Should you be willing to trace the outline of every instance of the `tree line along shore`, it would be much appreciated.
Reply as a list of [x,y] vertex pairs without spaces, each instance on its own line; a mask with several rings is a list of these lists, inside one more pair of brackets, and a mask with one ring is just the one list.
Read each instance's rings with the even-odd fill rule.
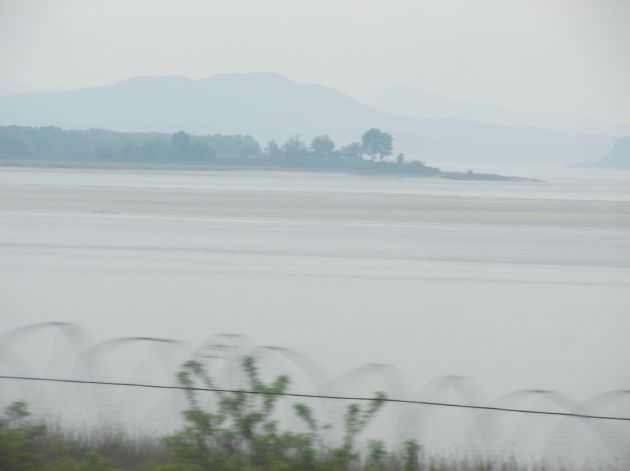
[[434,177],[473,180],[527,180],[521,178],[472,172],[445,172],[416,160],[408,160],[403,153],[393,154],[393,138],[389,133],[373,128],[365,131],[359,140],[339,147],[327,134],[316,136],[308,145],[298,136],[291,137],[282,144],[271,140],[263,147],[253,136],[212,134],[200,136],[180,131],[172,134],[149,132],[119,132],[99,129],[81,130],[64,130],[58,127],[0,126],[0,163],[7,165],[36,165],[82,167],[166,167],[247,169],[277,169],[319,171],[334,171],[363,174]]

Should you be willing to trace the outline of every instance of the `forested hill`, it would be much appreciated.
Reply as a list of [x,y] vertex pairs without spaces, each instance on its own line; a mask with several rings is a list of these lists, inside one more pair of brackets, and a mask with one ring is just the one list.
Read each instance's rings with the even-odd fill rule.
[[306,170],[418,176],[438,176],[454,179],[515,180],[521,179],[488,174],[445,172],[417,161],[406,162],[403,153],[393,156],[392,136],[377,129],[367,130],[359,140],[338,148],[328,135],[318,136],[308,145],[295,135],[280,146],[272,140],[263,148],[253,137],[246,135],[213,135],[197,136],[181,131],[172,134],[160,133],[127,133],[96,129],[86,130],[63,130],[57,127],[42,127],[0,126],[0,164],[11,165],[66,165],[80,167],[146,165],[180,166],[210,168],[299,169]]

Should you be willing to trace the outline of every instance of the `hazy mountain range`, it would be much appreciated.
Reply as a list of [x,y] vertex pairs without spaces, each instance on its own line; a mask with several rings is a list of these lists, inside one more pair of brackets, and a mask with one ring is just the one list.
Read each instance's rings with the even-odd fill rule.
[[617,140],[612,150],[600,161],[596,163],[596,166],[612,168],[623,168],[630,169],[630,136],[624,137]]
[[[101,128],[122,131],[149,131],[172,132],[183,130],[196,134],[249,134],[264,143],[271,139],[282,141],[296,134],[308,141],[315,135],[327,133],[339,144],[357,141],[367,128],[377,127],[394,135],[396,152],[405,152],[408,159],[418,159],[432,163],[447,162],[467,162],[570,165],[580,162],[595,162],[609,152],[617,136],[587,134],[571,135],[555,130],[529,126],[499,125],[470,119],[438,117],[420,118],[389,113],[360,102],[332,88],[319,85],[296,83],[276,74],[255,73],[251,74],[222,74],[198,80],[178,76],[156,77],[136,77],[113,85],[57,92],[41,92],[0,97],[0,125],[53,125],[68,129]],[[373,92],[365,99],[373,104],[383,99],[384,94]],[[393,108],[395,100],[391,100],[388,109]]]
[[398,86],[396,87],[384,87],[372,90],[365,94],[361,99],[363,103],[389,113],[417,118],[450,118],[454,117],[501,125],[542,127],[570,134],[595,134],[618,135],[630,134],[630,124],[605,122],[590,119],[566,112],[552,112],[540,113],[517,111],[506,108],[473,103],[449,98],[412,86]]

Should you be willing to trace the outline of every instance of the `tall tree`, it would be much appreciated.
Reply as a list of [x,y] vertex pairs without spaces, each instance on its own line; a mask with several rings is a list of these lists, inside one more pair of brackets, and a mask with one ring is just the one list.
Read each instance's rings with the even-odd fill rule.
[[376,128],[372,128],[365,132],[361,138],[364,150],[374,160],[378,156],[381,160],[386,156],[391,155],[393,150],[392,145],[393,139],[391,135]]
[[307,155],[308,151],[305,145],[301,139],[297,135],[290,138],[286,142],[282,147],[282,152],[286,157],[293,158],[300,158]]
[[314,138],[310,146],[312,150],[316,155],[323,156],[328,156],[332,154],[335,148],[335,144],[333,140],[327,135],[321,135]]
[[178,132],[173,134],[171,140],[173,148],[176,154],[182,156],[186,156],[190,152],[191,142],[190,135],[183,131]]
[[278,157],[281,155],[281,151],[279,146],[278,145],[275,140],[270,140],[272,141],[269,141],[266,147],[265,152],[269,157],[274,158]]
[[340,148],[339,153],[342,157],[346,158],[355,159],[361,159],[364,153],[364,149],[362,144],[358,142],[354,142]]

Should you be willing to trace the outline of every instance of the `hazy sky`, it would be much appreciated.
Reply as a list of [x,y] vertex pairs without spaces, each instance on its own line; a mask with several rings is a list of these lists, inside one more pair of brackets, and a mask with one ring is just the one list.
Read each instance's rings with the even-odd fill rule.
[[630,0],[218,0],[0,0],[0,77],[50,89],[106,84],[132,76],[178,74],[199,78],[222,72],[274,71],[299,81],[328,84],[358,97],[370,88],[387,85],[411,84],[454,98],[533,111],[569,111],[600,119],[630,122]]

